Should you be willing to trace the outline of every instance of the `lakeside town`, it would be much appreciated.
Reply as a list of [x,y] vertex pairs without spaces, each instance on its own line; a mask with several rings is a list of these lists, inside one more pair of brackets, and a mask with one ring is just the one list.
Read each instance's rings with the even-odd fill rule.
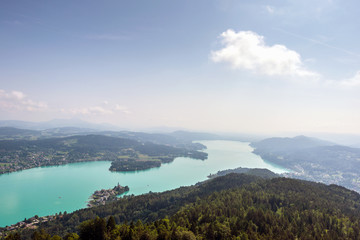
[[[35,216],[24,220],[12,225],[4,227],[5,228],[0,228],[0,237],[5,237],[8,233],[22,229],[37,229],[40,224],[62,218],[62,217],[68,213],[66,211],[63,213],[58,213],[51,215],[40,217],[36,214]],[[90,197],[87,205],[89,208],[101,205],[104,205],[109,202],[116,201],[118,198],[118,196],[130,190],[128,186],[122,186],[118,183],[114,188],[110,189],[104,189],[95,191]]]
[[11,232],[20,230],[21,229],[36,229],[42,223],[44,223],[49,221],[53,221],[53,220],[62,218],[63,216],[67,214],[66,210],[64,213],[57,213],[53,215],[44,216],[40,217],[37,215],[27,219],[25,218],[24,220],[12,225],[4,227],[5,228],[0,228],[0,237],[4,237]]
[[127,186],[124,187],[122,186],[118,183],[118,185],[111,189],[104,189],[96,191],[91,195],[90,200],[87,205],[88,207],[92,207],[101,205],[105,205],[107,203],[112,201],[116,201],[118,198],[117,196],[126,192],[129,191],[129,187]]

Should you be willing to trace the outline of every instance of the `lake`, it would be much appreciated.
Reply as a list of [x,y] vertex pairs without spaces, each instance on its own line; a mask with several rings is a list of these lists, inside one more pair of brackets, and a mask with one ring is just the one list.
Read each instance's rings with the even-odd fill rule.
[[69,213],[78,209],[86,207],[87,201],[91,194],[96,190],[112,188],[119,183],[124,186],[128,184],[130,191],[126,194],[133,194],[137,195],[151,192],[160,192],[184,186],[188,186],[207,179],[208,175],[218,171],[240,167],[255,168],[266,168],[276,173],[282,173],[288,170],[266,162],[256,155],[252,153],[252,149],[247,142],[227,141],[197,141],[207,146],[208,159],[203,161],[187,158],[176,158],[172,163],[164,164],[160,167],[143,171],[122,173],[109,171],[110,161],[76,163],[58,166],[36,168],[13,173],[0,175],[0,227],[10,225],[35,215],[44,216],[66,211]]

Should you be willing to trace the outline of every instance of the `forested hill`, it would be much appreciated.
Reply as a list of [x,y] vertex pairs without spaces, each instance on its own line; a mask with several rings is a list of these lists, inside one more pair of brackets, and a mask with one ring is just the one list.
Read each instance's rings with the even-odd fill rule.
[[62,138],[53,138],[34,140],[6,140],[0,141],[0,173],[16,171],[36,167],[43,166],[58,165],[76,162],[93,161],[99,161],[103,160],[110,161],[116,161],[117,164],[125,162],[135,164],[134,171],[144,162],[155,162],[159,163],[172,161],[175,157],[189,157],[197,159],[206,159],[208,154],[187,148],[182,148],[138,141],[125,138],[113,137],[98,135],[79,135]]
[[0,127],[0,138],[1,140],[12,139],[35,139],[41,136],[41,132],[39,131],[23,129],[21,129],[10,127]]
[[290,138],[283,138],[277,137],[265,139],[260,141],[251,143],[251,147],[252,146],[260,151],[275,152],[290,152],[305,149],[323,146],[328,146],[337,145],[334,143],[322,140],[316,138],[312,138],[304,136],[296,136],[298,137]]
[[192,187],[184,187],[162,193],[153,193],[132,197],[126,197],[108,205],[87,209],[80,210],[73,213],[59,216],[56,220],[42,224],[41,231],[37,231],[34,235],[33,231],[25,230],[22,233],[24,239],[31,236],[40,237],[57,234],[67,239],[82,239],[360,239],[360,194],[335,185],[328,185],[300,180],[282,178],[264,179],[260,177],[242,174],[229,174]]
[[255,148],[254,153],[260,155],[263,159],[277,164],[292,170],[292,172],[286,174],[286,176],[299,178],[307,180],[322,182],[328,184],[337,184],[360,192],[360,166],[359,162],[360,156],[360,149],[337,145],[333,143],[303,136],[292,138],[271,138],[250,144]]
[[262,169],[254,168],[256,169],[250,168],[244,168],[240,167],[238,168],[225,170],[219,171],[217,173],[208,175],[208,178],[213,178],[217,177],[224,176],[231,173],[244,173],[248,175],[251,175],[260,176],[263,178],[267,179],[279,177],[281,176],[267,169]]

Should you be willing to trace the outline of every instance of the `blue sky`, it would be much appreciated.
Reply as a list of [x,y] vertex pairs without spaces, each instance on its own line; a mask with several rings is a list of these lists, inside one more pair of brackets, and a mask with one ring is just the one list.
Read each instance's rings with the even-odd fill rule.
[[76,118],[98,123],[105,122],[131,129],[165,126],[207,131],[273,133],[284,132],[313,132],[360,133],[360,59],[358,2],[354,0],[270,1],[200,0],[164,1],[21,1],[5,0],[0,2],[0,120],[14,119],[29,121],[44,121],[56,118]]

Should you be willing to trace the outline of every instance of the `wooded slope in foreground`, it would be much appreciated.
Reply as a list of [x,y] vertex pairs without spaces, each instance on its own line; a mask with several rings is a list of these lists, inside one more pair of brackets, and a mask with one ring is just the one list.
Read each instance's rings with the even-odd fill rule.
[[[342,187],[286,178],[276,178],[265,180],[260,177],[241,174],[229,174],[192,187],[185,187],[162,193],[153,193],[132,197],[126,197],[116,202],[104,206],[81,210],[65,215],[60,219],[42,225],[40,230],[34,231],[25,230],[21,233],[23,239],[51,239],[61,239],[57,235],[61,236],[65,239],[77,239],[79,234],[80,239],[360,239],[360,195]],[[15,239],[13,235],[7,239]]]

